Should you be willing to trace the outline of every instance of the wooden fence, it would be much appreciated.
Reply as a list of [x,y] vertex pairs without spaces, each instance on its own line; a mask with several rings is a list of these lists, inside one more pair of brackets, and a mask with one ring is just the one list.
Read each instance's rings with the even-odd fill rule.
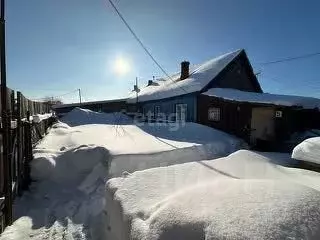
[[0,234],[4,229],[5,227],[12,224],[13,218],[13,201],[15,197],[21,195],[24,189],[25,191],[31,182],[30,175],[30,162],[33,158],[32,153],[32,148],[44,135],[49,127],[53,122],[53,118],[46,119],[38,123],[32,122],[32,116],[38,114],[50,113],[50,106],[44,103],[32,101],[23,96],[21,92],[16,93],[7,87],[7,101],[6,116],[1,115],[1,133],[0,137],[1,141],[0,148],[1,148],[0,163]]

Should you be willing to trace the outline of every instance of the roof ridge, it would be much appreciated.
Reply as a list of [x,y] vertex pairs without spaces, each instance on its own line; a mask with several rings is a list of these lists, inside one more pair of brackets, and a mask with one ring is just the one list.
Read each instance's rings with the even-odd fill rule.
[[[170,76],[157,79],[155,81],[159,83],[159,87],[151,88],[146,87],[142,88],[139,94],[140,96],[139,100],[141,102],[167,98],[195,92],[203,90],[212,80],[216,78],[219,73],[224,69],[237,57],[245,50],[243,49],[238,49],[238,50],[229,52],[206,61],[196,65],[192,65],[188,70],[193,70],[189,75],[189,77],[181,81],[176,81],[180,76],[179,72],[170,75]],[[136,101],[136,98],[131,95],[127,101],[127,102]],[[180,87],[183,91],[179,91]]]
[[222,59],[228,56],[229,55],[233,54],[237,52],[238,52],[230,62],[243,51],[245,50],[243,49],[237,49],[237,50],[226,53],[213,58],[211,58],[199,64],[195,64],[195,65],[199,65],[190,75],[190,76],[196,72],[200,68],[207,63],[214,60]]

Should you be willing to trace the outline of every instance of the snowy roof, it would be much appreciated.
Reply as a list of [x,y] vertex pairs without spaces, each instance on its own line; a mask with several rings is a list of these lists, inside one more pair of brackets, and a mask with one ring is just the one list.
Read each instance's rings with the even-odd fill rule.
[[[141,89],[138,95],[138,102],[162,99],[186,94],[194,92],[200,91],[208,84],[237,56],[241,53],[242,49],[236,51],[225,54],[205,62],[203,64],[192,66],[190,66],[190,76],[186,79],[180,81],[180,72],[175,74],[171,75],[171,78],[165,78],[157,79],[155,84],[145,87]],[[127,102],[130,103],[136,103],[136,93],[132,92],[129,96]]]
[[[126,98],[121,98],[119,99],[114,99],[99,101],[82,102],[81,105],[82,106],[98,104],[102,104],[107,103],[118,102],[125,101],[128,99]],[[79,107],[80,105],[80,103],[72,103],[70,104],[64,104],[54,105],[53,108],[55,109],[67,107]]]
[[289,95],[279,95],[275,94],[263,93],[247,92],[234,89],[213,88],[202,94],[204,95],[216,97],[234,101],[243,102],[257,103],[268,104],[293,107],[301,107],[306,109],[310,109],[319,108],[320,110],[320,99],[310,97],[306,97]]

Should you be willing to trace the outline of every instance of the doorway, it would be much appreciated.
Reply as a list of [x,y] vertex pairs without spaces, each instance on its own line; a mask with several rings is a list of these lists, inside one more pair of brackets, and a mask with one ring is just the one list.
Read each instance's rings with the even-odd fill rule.
[[252,108],[251,129],[250,141],[253,146],[255,146],[259,140],[264,142],[268,142],[273,140],[275,136],[274,119],[275,114],[275,110],[272,108],[265,108],[259,107],[261,108]]

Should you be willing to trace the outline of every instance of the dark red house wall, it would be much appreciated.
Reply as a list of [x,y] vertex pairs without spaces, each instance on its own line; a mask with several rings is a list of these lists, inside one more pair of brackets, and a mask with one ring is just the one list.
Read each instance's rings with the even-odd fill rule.
[[[274,145],[274,149],[282,143],[290,138],[293,133],[310,129],[320,129],[320,112],[315,110],[304,110],[291,107],[285,107],[254,103],[243,103],[220,99],[221,98],[212,97],[204,95],[199,95],[197,103],[197,113],[198,123],[222,130],[228,133],[233,134],[246,140],[249,141],[250,137],[251,118],[252,114],[252,108],[261,108],[265,107],[269,109],[273,107],[275,111],[282,111],[282,118],[273,117],[275,130],[275,141],[270,145]],[[212,121],[208,119],[208,109],[211,107],[220,108],[221,114],[221,118],[219,122]]]
[[276,110],[281,110],[283,114],[282,118],[275,118],[275,129],[277,136],[277,140],[280,141],[288,140],[293,133],[298,132],[304,131],[310,129],[320,129],[320,112],[315,110],[302,109],[298,109],[287,107],[276,107],[275,106]]
[[[246,104],[240,104],[242,103],[237,104],[230,102],[228,102],[218,98],[211,97],[204,95],[199,95],[198,99],[197,114],[198,123],[219,129],[231,134],[238,136],[248,141],[249,139],[249,132],[246,130],[250,127],[251,117],[251,107]],[[208,111],[210,107],[220,108],[221,117],[219,122],[209,120],[208,115]]]

